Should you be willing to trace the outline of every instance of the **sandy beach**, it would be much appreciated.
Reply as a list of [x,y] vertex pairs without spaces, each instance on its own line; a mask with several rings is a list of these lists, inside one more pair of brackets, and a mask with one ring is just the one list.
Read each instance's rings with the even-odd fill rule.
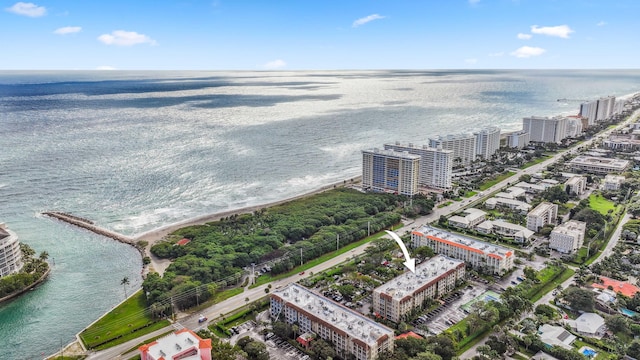
[[166,268],[171,264],[170,260],[164,259],[160,259],[152,255],[150,251],[151,246],[162,240],[168,235],[177,230],[184,227],[204,224],[210,222],[216,221],[229,216],[239,214],[253,213],[254,211],[278,205],[319,193],[335,188],[360,182],[362,177],[358,176],[347,180],[338,182],[327,185],[303,194],[280,200],[262,204],[251,206],[205,215],[179,222],[160,227],[133,237],[135,242],[142,241],[149,242],[144,251],[152,260],[149,271],[154,271],[162,274]]

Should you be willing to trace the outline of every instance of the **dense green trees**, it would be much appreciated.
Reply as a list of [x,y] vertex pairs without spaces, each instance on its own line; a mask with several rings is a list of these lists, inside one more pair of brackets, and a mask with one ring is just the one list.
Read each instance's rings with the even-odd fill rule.
[[592,291],[573,286],[569,286],[563,293],[563,299],[568,302],[570,307],[576,311],[580,310],[585,311],[593,311],[595,303],[594,294]]
[[[180,229],[171,236],[172,240],[154,245],[151,250],[157,257],[175,259],[167,269],[163,279],[149,277],[143,284],[144,290],[150,294],[149,303],[157,301],[170,290],[175,295],[179,286],[181,291],[188,291],[200,285],[215,282],[241,272],[243,267],[273,259],[280,259],[272,267],[272,274],[286,272],[300,263],[302,249],[302,261],[313,259],[344,245],[356,241],[399,222],[401,216],[393,210],[408,202],[406,197],[390,194],[364,194],[356,190],[340,188],[256,212],[252,214],[234,215],[216,222]],[[424,207],[420,214],[429,207],[429,199],[414,200],[414,205]],[[182,247],[175,244],[181,237],[192,240]],[[195,294],[185,301],[185,303],[196,303]]]

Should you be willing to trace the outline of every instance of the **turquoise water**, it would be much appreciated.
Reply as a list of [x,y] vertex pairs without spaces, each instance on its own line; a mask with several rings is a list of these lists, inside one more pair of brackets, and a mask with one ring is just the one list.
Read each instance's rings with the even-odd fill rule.
[[556,99],[593,99],[605,95],[623,95],[639,91],[640,71],[614,71],[441,71],[271,72],[0,72],[0,219],[38,252],[46,250],[55,264],[49,281],[22,297],[0,307],[0,355],[9,359],[33,359],[53,352],[74,339],[74,335],[124,298],[120,281],[125,275],[131,280],[130,291],[141,286],[139,254],[130,247],[37,215],[44,210],[61,210],[85,217],[107,228],[130,235],[200,215],[273,201],[296,195],[361,174],[361,150],[398,140],[422,145],[430,136],[471,130],[491,124],[506,130],[520,129],[522,117],[534,115],[545,116],[577,112],[579,102],[560,102]]
[[625,315],[631,317],[637,316],[639,313],[636,312],[625,308],[621,308],[623,309],[620,309],[620,312]]

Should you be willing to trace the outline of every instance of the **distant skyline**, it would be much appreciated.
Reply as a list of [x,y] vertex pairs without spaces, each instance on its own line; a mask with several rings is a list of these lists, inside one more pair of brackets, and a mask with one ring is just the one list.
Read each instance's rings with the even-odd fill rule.
[[16,2],[1,0],[0,5],[0,42],[2,46],[0,70],[324,70],[383,69],[638,69],[640,51],[637,47],[639,0],[366,0],[329,1],[307,0],[252,0],[110,1],[44,0]]

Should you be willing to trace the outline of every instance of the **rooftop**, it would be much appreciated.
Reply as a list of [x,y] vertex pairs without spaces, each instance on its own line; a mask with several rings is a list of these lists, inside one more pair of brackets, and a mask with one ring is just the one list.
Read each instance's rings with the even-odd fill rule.
[[[191,330],[184,328],[154,341],[139,348],[140,352],[146,352],[151,355],[154,359],[172,359],[179,354],[184,354],[179,358],[182,360],[201,360],[200,349],[211,349],[211,339],[202,339]],[[192,355],[188,355],[189,350],[194,351]]]
[[451,233],[425,225],[418,230],[413,232],[413,234],[430,238],[437,241],[445,242],[451,245],[488,256],[500,257],[501,258],[510,257],[514,254],[510,249],[496,245],[483,242],[459,235],[455,235]]
[[415,273],[408,271],[401,275],[376,288],[373,292],[378,292],[386,294],[397,300],[402,299],[407,296],[411,296],[422,287],[430,283],[436,279],[441,275],[451,270],[464,263],[461,261],[441,255],[437,255],[417,266],[415,269]]
[[571,160],[568,164],[575,165],[583,165],[604,166],[614,168],[620,168],[621,170],[625,168],[629,165],[629,161],[620,159],[611,158],[607,158],[593,157],[580,155]]
[[578,232],[584,234],[586,230],[586,223],[581,221],[574,220],[570,220],[566,222],[561,224],[560,224],[553,229],[551,233],[555,233],[568,234]]
[[305,311],[347,333],[352,337],[362,341],[372,347],[377,345],[377,340],[381,337],[385,335],[391,338],[394,336],[393,330],[370,319],[355,311],[345,307],[296,283],[290,283],[285,287],[272,293],[274,295],[288,303],[292,304]]
[[407,152],[400,152],[391,150],[387,150],[376,148],[372,149],[364,150],[361,152],[366,153],[384,155],[390,157],[395,157],[413,160],[419,159],[422,158],[418,155],[410,154]]
[[611,286],[613,291],[617,293],[622,294],[628,297],[632,297],[638,292],[640,292],[640,288],[636,286],[629,283],[616,280],[601,276],[600,279],[603,283],[596,283],[592,284],[592,287],[602,289],[608,289],[609,286]]
[[550,203],[546,202],[542,202],[531,211],[528,215],[535,216],[541,216],[550,210],[555,206],[557,209],[557,205]]

